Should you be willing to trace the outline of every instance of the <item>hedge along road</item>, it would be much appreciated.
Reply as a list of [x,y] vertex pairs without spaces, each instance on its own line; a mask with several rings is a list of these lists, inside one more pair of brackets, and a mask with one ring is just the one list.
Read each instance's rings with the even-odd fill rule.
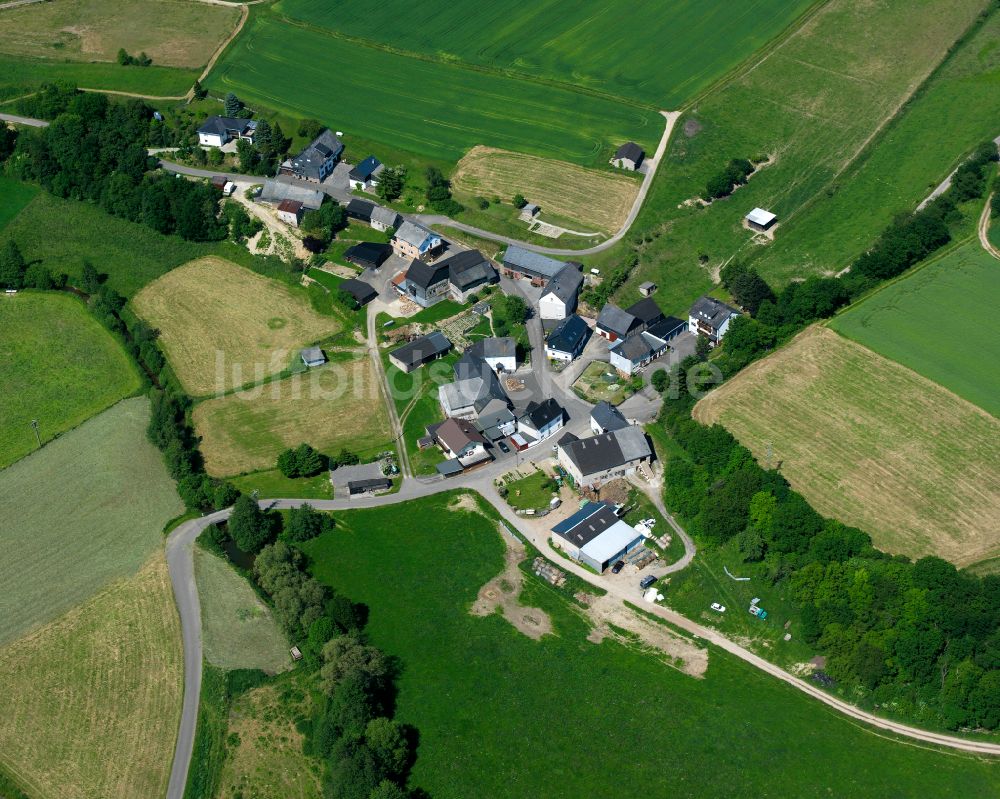
[[[183,523],[171,533],[166,544],[167,561],[182,627],[185,673],[183,709],[166,799],[183,799],[194,742],[201,684],[202,653],[200,608],[193,568],[193,543],[200,533],[210,525],[227,519],[232,509],[226,509]],[[621,600],[636,603],[641,601],[642,593],[636,586],[607,581],[566,559],[555,560],[542,536],[528,533],[519,526],[519,519],[497,493],[493,484],[496,469],[488,467],[469,475],[463,482],[441,479],[432,482],[404,479],[400,491],[395,494],[350,500],[270,499],[258,503],[264,509],[289,509],[308,504],[319,510],[338,511],[391,505],[459,488],[475,490],[494,506],[509,526],[534,544],[541,554],[561,569],[569,571]],[[831,695],[769,662],[710,628],[704,627],[667,608],[650,603],[642,608],[694,636],[716,646],[822,702],[843,714],[883,730],[921,742],[977,754],[1000,756],[1000,744],[966,739],[924,730],[875,716]],[[686,550],[685,558],[665,569],[663,573],[676,571],[691,561]]]

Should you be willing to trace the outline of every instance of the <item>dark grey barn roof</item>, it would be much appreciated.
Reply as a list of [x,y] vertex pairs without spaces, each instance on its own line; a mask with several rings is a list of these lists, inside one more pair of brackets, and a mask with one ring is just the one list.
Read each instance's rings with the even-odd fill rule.
[[644,151],[639,145],[634,142],[627,142],[619,147],[615,155],[615,159],[628,159],[638,164],[644,156]]
[[447,352],[452,346],[450,341],[439,331],[432,331],[431,333],[406,344],[390,353],[395,359],[409,366],[421,363],[436,356]]

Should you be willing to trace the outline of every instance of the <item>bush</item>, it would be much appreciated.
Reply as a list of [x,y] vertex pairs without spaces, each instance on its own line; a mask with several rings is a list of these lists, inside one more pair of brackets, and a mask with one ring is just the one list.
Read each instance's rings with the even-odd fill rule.
[[335,526],[334,518],[330,514],[318,512],[309,503],[290,511],[284,531],[284,537],[291,541],[298,543],[306,541],[333,530]]
[[230,537],[241,551],[250,554],[256,554],[275,538],[276,528],[274,518],[263,512],[255,500],[248,496],[242,495],[236,500],[227,526]]
[[291,478],[315,476],[327,468],[327,458],[304,442],[294,449],[287,449],[280,454],[277,460],[277,467],[285,477]]
[[512,203],[516,208],[520,209],[524,208],[527,204],[527,200],[523,195],[518,193],[513,196]]

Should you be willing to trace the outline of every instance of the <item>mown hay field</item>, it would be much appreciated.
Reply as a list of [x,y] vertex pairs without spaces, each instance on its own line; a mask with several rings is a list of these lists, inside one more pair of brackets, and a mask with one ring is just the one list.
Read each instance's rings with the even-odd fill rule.
[[113,582],[90,600],[30,635],[0,649],[0,671],[4,676],[4,711],[0,716],[0,762],[34,799],[63,799],[67,797],[163,797],[170,772],[181,707],[183,669],[180,630],[164,556],[158,552],[136,575]]
[[[762,274],[779,285],[794,277],[828,270],[830,265],[800,256],[778,257],[786,237],[794,238],[800,249],[809,249],[811,238],[791,234],[793,220],[803,209],[837,194],[848,182],[843,176],[894,117],[988,4],[987,0],[955,0],[944,15],[933,0],[829,0],[775,49],[703,99],[680,120],[633,233],[645,238],[640,264],[620,293],[632,296],[640,282],[651,279],[661,287],[658,298],[666,311],[684,313],[694,299],[712,287],[714,272],[731,257],[761,258]],[[730,158],[768,156],[773,159],[728,199],[700,209],[683,203],[703,193],[707,181],[722,170]],[[781,221],[773,244],[762,245],[742,225],[743,216],[756,205],[774,211]],[[864,202],[851,210],[862,240],[870,243],[885,223],[881,210],[867,216]],[[961,147],[929,168],[921,179],[945,175]],[[620,249],[589,258],[587,266],[608,267],[621,261]],[[935,119],[925,134],[948,141],[950,136],[946,115]],[[930,150],[936,160],[947,147],[943,142]],[[850,257],[846,248],[840,250],[836,262]],[[877,207],[881,196],[870,201]]]
[[299,348],[321,341],[339,331],[343,325],[339,319],[316,312],[304,293],[220,258],[205,256],[168,273],[144,288],[132,301],[135,312],[160,331],[160,340],[170,363],[185,389],[193,396],[203,396],[258,382],[285,369],[297,359]]
[[146,439],[145,430],[149,417],[149,401],[142,397],[123,401],[0,473],[0,517],[3,521],[3,556],[0,563],[0,643],[16,638],[36,625],[48,622],[83,601],[113,579],[133,575],[159,545],[164,524],[184,511],[160,454]]
[[137,370],[121,346],[76,297],[66,294],[21,292],[16,296],[0,297],[0,420],[0,469],[37,449],[37,441],[30,422],[38,419],[40,439],[44,443],[95,415],[138,389],[141,383]]
[[339,361],[257,387],[199,403],[192,412],[195,429],[202,438],[201,447],[207,471],[214,476],[230,476],[274,467],[280,451],[305,442],[324,453],[333,455],[345,448],[359,453],[392,447],[388,418],[370,360],[360,353],[354,361]]
[[[125,4],[111,0],[54,0],[56,1],[5,9],[0,18],[0,53],[27,59],[95,61],[115,62],[119,47],[136,56],[145,51],[153,60],[153,64],[171,67],[199,67],[206,64],[215,50],[234,28],[240,15],[238,8],[185,0],[129,0]],[[138,71],[147,68],[135,66],[131,68]]]
[[470,150],[460,161],[451,179],[455,192],[491,198],[498,196],[506,203],[516,194],[521,194],[531,202],[541,206],[543,219],[549,213],[580,223],[586,231],[616,232],[622,227],[638,193],[640,184],[638,179],[608,171],[587,168],[561,161],[477,146]]
[[807,0],[764,0],[736,6],[726,0],[704,0],[695,4],[681,0],[613,0],[572,2],[548,0],[527,4],[516,0],[500,0],[485,5],[475,0],[415,3],[393,0],[375,5],[357,0],[345,0],[334,5],[322,0],[283,0],[280,10],[291,18],[440,61],[466,63],[531,79],[557,81],[668,109],[676,108],[773,38],[811,5]]
[[770,447],[774,461],[781,461],[781,473],[821,513],[867,531],[881,550],[917,557],[934,554],[963,566],[1000,553],[1000,421],[920,375],[819,325],[805,330],[787,346],[746,369],[698,402],[693,415],[704,424],[721,423],[763,462]]
[[289,646],[270,610],[257,595],[247,580],[235,571],[233,567],[219,557],[197,546],[194,552],[195,574],[201,610],[204,656],[211,664],[227,669],[258,668],[271,674],[290,666]]
[[[454,510],[454,495],[439,495],[404,504],[338,513],[338,530],[304,544],[317,578],[370,608],[366,635],[401,663],[395,718],[420,730],[420,744],[410,784],[438,799],[552,797],[632,799],[653,795],[715,798],[728,795],[800,797],[828,794],[834,785],[837,797],[992,795],[1000,782],[996,763],[900,743],[831,711],[816,700],[716,648],[709,649],[707,673],[699,680],[666,665],[650,651],[611,635],[596,644],[587,639],[593,629],[569,596],[525,573],[521,604],[542,609],[553,621],[556,633],[532,641],[497,613],[477,618],[469,612],[482,586],[503,571],[505,546],[494,521],[478,513]],[[371,575],[383,573],[391,563],[391,588]],[[613,697],[624,697],[616,712]]]
[[[258,103],[293,117],[313,117],[351,136],[430,158],[456,162],[474,145],[484,145],[590,165],[605,163],[613,147],[632,139],[651,151],[663,132],[663,118],[654,110],[614,99],[445,62],[413,57],[345,39],[318,28],[295,25],[257,6],[239,37],[226,50],[204,84],[214,93],[234,92],[251,105]],[[335,74],[337,103],[330,103],[331,78]]]
[[847,337],[916,371],[1000,418],[1000,326],[993,311],[1000,303],[1000,262],[984,250],[977,239],[908,276],[889,285],[831,320],[830,327]]

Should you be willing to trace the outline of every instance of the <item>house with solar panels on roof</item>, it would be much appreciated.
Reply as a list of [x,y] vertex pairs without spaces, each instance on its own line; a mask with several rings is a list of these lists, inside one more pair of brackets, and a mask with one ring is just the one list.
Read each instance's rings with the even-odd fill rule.
[[332,172],[345,146],[338,137],[328,130],[324,130],[306,147],[298,155],[283,162],[279,168],[279,173],[286,175],[313,182],[321,182]]
[[606,502],[590,502],[551,529],[551,543],[572,559],[585,564],[602,573],[614,563],[644,543],[645,538],[641,533],[618,517],[614,505]]

